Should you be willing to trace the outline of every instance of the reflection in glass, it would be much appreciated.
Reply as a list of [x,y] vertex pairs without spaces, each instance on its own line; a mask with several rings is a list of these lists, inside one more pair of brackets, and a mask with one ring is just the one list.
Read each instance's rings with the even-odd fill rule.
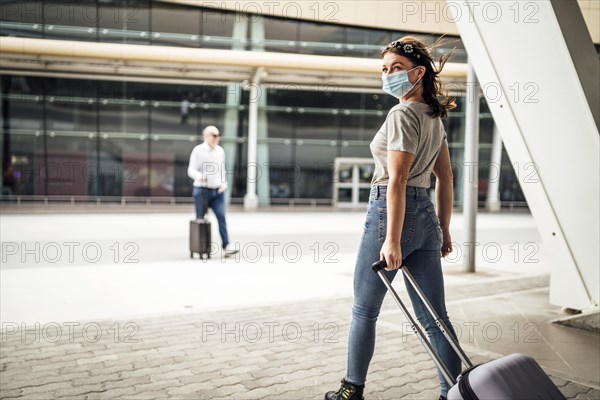
[[359,165],[359,182],[362,183],[370,183],[372,179],[374,172],[374,164],[362,164],[364,165]]
[[155,45],[188,47],[199,47],[201,42],[200,23],[200,10],[198,7],[186,6],[169,3],[153,2],[151,18],[152,22],[152,43]]
[[300,44],[298,52],[304,54],[331,55],[344,55],[344,50],[345,36],[344,27],[336,25],[328,25],[302,21],[300,24]]
[[352,200],[352,189],[350,188],[338,188],[338,202],[343,203],[350,203]]
[[46,177],[44,154],[44,142],[43,95],[43,87],[44,79],[5,75],[1,76],[2,106],[0,112],[0,124],[2,131],[2,183],[1,194],[9,196],[30,195],[38,195],[43,196],[46,192]]
[[104,196],[149,196],[148,185],[149,174],[148,163],[148,144],[146,140],[134,139],[129,139],[120,137],[102,137],[100,144],[100,183]]
[[296,121],[296,138],[301,139],[313,139],[328,140],[328,142],[322,142],[328,146],[332,141],[336,141],[338,138],[338,129],[339,124],[337,115],[326,115],[302,113],[295,115]]
[[274,18],[263,18],[265,33],[265,51],[295,53],[299,45],[298,36],[299,23],[297,21]]
[[326,143],[320,144],[308,144],[296,145],[295,150],[295,163],[298,167],[300,172],[299,176],[295,181],[295,189],[294,194],[296,198],[332,198],[332,193],[333,181],[332,177],[333,169],[333,161],[337,155],[337,151],[336,147],[331,146]]
[[46,167],[47,175],[47,196],[77,196],[96,195],[99,175],[99,168],[96,158],[96,142],[95,137],[77,136],[66,132],[52,135],[52,131],[47,140]]
[[23,0],[21,1],[4,1],[0,2],[0,17],[2,21],[0,24],[0,36],[10,36],[21,37],[38,38],[42,37],[43,22],[42,17],[42,0]]
[[370,188],[363,188],[359,189],[359,203],[368,203],[370,194]]
[[362,115],[350,116],[344,116],[340,118],[341,122],[341,139],[344,141],[362,141],[366,140],[365,133],[363,126],[365,116],[361,114]]
[[95,0],[62,0],[59,2],[43,2],[44,6],[43,14],[44,20],[44,38],[51,39],[88,41],[97,41],[97,24],[98,18],[96,4]]
[[340,157],[349,157],[368,158],[372,157],[368,142],[365,143],[349,144],[342,142]]
[[3,158],[3,168],[2,195],[12,196],[27,195],[36,195],[43,196],[46,192],[45,166],[44,155],[44,140],[43,135],[39,134],[16,133],[12,134],[5,132],[4,141],[5,139],[3,153],[9,157]]
[[103,0],[100,4],[98,12],[99,16],[99,28],[98,37],[100,42],[104,42],[134,44],[150,44],[149,19],[149,4],[150,0]]
[[[157,197],[169,197],[173,196],[175,181],[174,168],[176,155],[178,148],[178,142],[171,140],[166,140],[161,138],[157,135],[150,144],[151,151],[150,164],[148,175],[148,181],[150,196]],[[188,178],[188,184],[191,188],[192,182]],[[185,149],[181,147],[182,153]],[[179,155],[183,158],[184,154]],[[189,160],[189,154],[186,158]]]
[[269,170],[270,190],[271,198],[289,198],[293,197],[293,183],[298,178],[299,172],[297,168],[292,162],[292,146],[289,144],[269,143]]
[[351,165],[345,164],[339,167],[339,171],[338,180],[340,183],[348,183],[352,182],[353,172],[353,166]]
[[225,11],[215,8],[201,8],[200,11],[201,43],[201,47],[212,48],[231,49],[232,45],[233,27],[237,18],[249,18],[245,15],[241,16],[232,12]]

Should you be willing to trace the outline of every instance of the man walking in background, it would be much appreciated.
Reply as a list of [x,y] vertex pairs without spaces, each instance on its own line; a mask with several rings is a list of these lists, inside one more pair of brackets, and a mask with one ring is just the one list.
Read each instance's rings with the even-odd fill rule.
[[188,169],[188,175],[193,181],[193,195],[197,219],[204,219],[206,213],[210,207],[217,217],[222,244],[223,251],[226,256],[234,254],[238,251],[230,248],[225,216],[225,198],[224,193],[227,188],[225,172],[225,155],[224,150],[219,144],[220,134],[218,129],[214,126],[207,126],[203,131],[204,142],[198,145],[192,150]]

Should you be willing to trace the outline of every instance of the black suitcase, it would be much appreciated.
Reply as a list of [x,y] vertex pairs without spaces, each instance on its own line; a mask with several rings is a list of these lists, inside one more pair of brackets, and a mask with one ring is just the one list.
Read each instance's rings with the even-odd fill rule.
[[373,270],[377,273],[392,296],[410,323],[413,331],[417,336],[448,383],[451,387],[447,396],[447,400],[513,400],[530,399],[565,400],[564,396],[558,389],[535,360],[527,355],[515,353],[490,362],[474,366],[434,309],[403,262],[400,269],[415,290],[425,307],[434,319],[437,325],[463,363],[467,368],[457,377],[452,376],[420,328],[417,323],[396,292],[383,272],[386,265],[385,259],[372,264]]
[[189,237],[190,253],[190,257],[194,259],[194,254],[197,252],[202,260],[205,256],[210,259],[211,247],[211,223],[205,220],[202,219],[198,220],[194,220],[190,221],[190,233]]

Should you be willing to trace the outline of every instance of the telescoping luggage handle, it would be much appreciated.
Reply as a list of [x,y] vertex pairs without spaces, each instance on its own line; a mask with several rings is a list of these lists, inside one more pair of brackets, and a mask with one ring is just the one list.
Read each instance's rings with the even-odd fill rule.
[[[387,266],[386,260],[381,260],[372,264],[373,271],[377,273],[400,308],[405,316],[409,320],[412,329],[419,339],[448,383],[453,386],[456,382],[439,356],[435,351],[421,329],[404,304],[386,276],[383,271]],[[433,317],[437,325],[463,363],[469,368],[473,367],[473,364],[464,352],[457,341],[449,332],[445,324],[440,318],[416,282],[403,261],[400,268],[424,304],[428,311]]]

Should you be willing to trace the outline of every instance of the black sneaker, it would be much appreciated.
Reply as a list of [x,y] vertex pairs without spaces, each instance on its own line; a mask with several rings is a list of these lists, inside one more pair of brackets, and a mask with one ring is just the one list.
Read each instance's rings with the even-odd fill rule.
[[365,385],[354,385],[349,383],[342,379],[340,389],[336,392],[332,391],[328,392],[325,396],[325,400],[364,400],[363,394]]

